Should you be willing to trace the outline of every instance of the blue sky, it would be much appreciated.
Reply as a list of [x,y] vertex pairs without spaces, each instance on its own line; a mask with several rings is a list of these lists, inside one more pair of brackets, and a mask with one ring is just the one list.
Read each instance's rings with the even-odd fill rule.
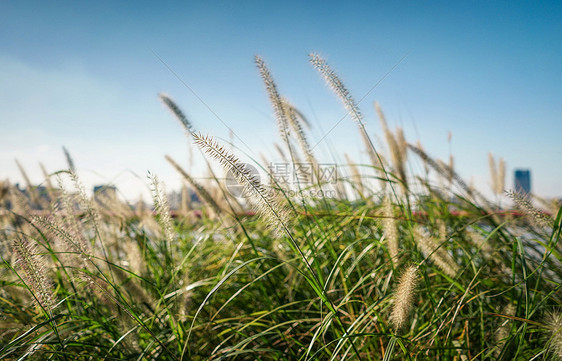
[[[482,189],[489,189],[487,152],[506,159],[510,176],[515,168],[532,168],[533,190],[542,196],[562,196],[562,20],[562,2],[450,2],[381,1],[349,2],[314,1],[304,2],[224,1],[190,2],[80,2],[0,1],[0,179],[22,182],[14,158],[22,163],[35,183],[41,182],[40,161],[52,172],[66,167],[61,146],[69,148],[86,186],[114,181],[128,199],[146,191],[146,171],[158,174],[173,190],[181,180],[163,158],[168,153],[187,168],[190,146],[181,129],[156,98],[159,92],[169,93],[184,110],[198,130],[228,140],[228,125],[236,133],[235,145],[256,159],[260,151],[274,159],[273,141],[278,142],[274,117],[253,60],[257,53],[266,60],[280,90],[312,120],[311,141],[318,140],[346,114],[343,108],[308,62],[308,52],[320,52],[335,69],[357,100],[366,97],[360,104],[370,135],[383,139],[373,106],[375,100],[380,103],[391,126],[403,126],[408,141],[420,140],[431,155],[446,159],[449,153],[448,132],[452,131],[452,150],[459,173]],[[365,161],[355,124],[347,117],[315,149],[319,157],[327,160],[330,147],[342,156],[345,151],[358,161]],[[193,174],[204,175],[196,160]],[[383,78],[379,85],[365,97],[368,91]],[[195,91],[196,97],[182,82]]]

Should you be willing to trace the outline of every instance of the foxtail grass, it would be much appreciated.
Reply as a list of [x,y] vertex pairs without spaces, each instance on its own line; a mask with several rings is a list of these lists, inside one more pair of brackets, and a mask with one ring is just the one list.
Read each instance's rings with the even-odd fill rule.
[[439,243],[434,237],[427,234],[420,226],[414,228],[414,236],[424,254],[432,261],[447,275],[453,279],[459,270],[459,268],[454,259],[447,253],[446,246],[444,243]]
[[400,277],[394,296],[394,303],[391,315],[391,322],[395,330],[399,330],[406,325],[407,319],[412,309],[414,300],[413,299],[414,292],[418,281],[418,267],[413,265],[405,269]]
[[552,310],[547,313],[545,319],[546,328],[548,332],[548,339],[547,346],[548,350],[554,357],[558,359],[562,359],[562,313],[558,310]]
[[76,171],[76,168],[74,162],[74,161],[70,153],[67,148],[63,146],[63,150],[67,163],[68,169],[73,173],[77,172]]
[[385,137],[389,148],[394,170],[399,177],[403,191],[403,195],[408,193],[406,170],[405,168],[407,157],[407,145],[402,128],[398,128],[395,135],[392,133],[389,128],[383,112],[379,104],[375,101],[375,108],[378,114]]
[[47,277],[47,266],[43,256],[39,254],[36,245],[25,238],[21,237],[16,237],[13,241],[13,250],[16,260],[16,267],[23,271],[22,277],[26,286],[32,293],[39,306],[47,312],[51,312],[54,306],[55,300],[53,287],[51,282]]
[[258,213],[276,230],[281,231],[287,228],[286,225],[288,221],[288,211],[286,207],[278,203],[277,199],[273,197],[270,190],[266,189],[264,185],[260,182],[256,175],[251,172],[244,162],[243,164],[235,155],[230,153],[223,147],[210,137],[199,134],[192,134],[198,146],[208,154],[212,158],[216,159],[226,170],[231,171],[234,176],[242,187],[244,187],[244,194],[248,195]]
[[389,252],[392,262],[397,263],[398,260],[399,246],[398,232],[392,203],[388,194],[383,201],[382,216],[383,214],[383,227],[386,240],[388,247]]
[[193,127],[191,123],[187,117],[177,104],[166,94],[162,93],[158,95],[160,100],[178,121],[182,126],[187,134],[191,134],[193,131]]
[[255,56],[255,62],[264,83],[266,91],[273,108],[278,127],[279,133],[285,144],[290,148],[288,133],[289,135],[288,125],[289,121],[286,112],[287,108],[284,104],[278,91],[277,86],[264,60],[259,56]]
[[370,159],[371,163],[374,167],[378,167],[384,170],[384,166],[379,156],[371,139],[368,134],[363,121],[363,116],[355,100],[340,78],[336,73],[320,55],[312,53],[308,55],[311,63],[321,75],[327,84],[343,103],[344,107],[353,120],[356,122],[359,128],[361,137],[363,141]]
[[513,200],[517,207],[522,211],[523,211],[530,221],[531,221],[542,227],[553,227],[553,219],[546,214],[542,211],[536,208],[531,202],[529,196],[515,191],[510,190],[506,191],[506,195]]

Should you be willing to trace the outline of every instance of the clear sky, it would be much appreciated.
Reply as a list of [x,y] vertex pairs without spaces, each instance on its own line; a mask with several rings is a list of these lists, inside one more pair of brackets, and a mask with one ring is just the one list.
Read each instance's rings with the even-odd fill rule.
[[[14,158],[20,161],[36,184],[42,181],[39,161],[51,172],[65,168],[62,145],[69,149],[85,185],[114,181],[128,199],[146,191],[146,171],[158,174],[170,189],[179,186],[180,178],[163,158],[167,153],[187,168],[190,145],[182,130],[157,99],[158,92],[167,92],[183,108],[197,130],[228,140],[228,126],[236,132],[235,145],[257,160],[260,152],[273,157],[272,141],[279,142],[272,110],[252,58],[259,53],[266,61],[281,91],[312,120],[311,142],[318,140],[346,114],[342,106],[308,62],[308,52],[321,53],[336,70],[357,100],[365,97],[360,103],[370,135],[383,139],[373,106],[375,100],[381,103],[391,127],[402,126],[409,141],[420,140],[430,155],[446,159],[449,153],[448,132],[453,132],[452,147],[458,173],[482,188],[489,188],[487,152],[506,159],[509,174],[507,187],[511,187],[513,169],[523,167],[532,169],[533,191],[542,196],[562,196],[562,1],[434,1],[337,1],[231,1],[137,2],[1,1],[0,6],[0,179],[22,182]],[[345,151],[357,160],[367,162],[355,124],[347,117],[315,149],[319,157],[327,159],[330,148],[342,156]],[[191,171],[203,175],[199,168]]]

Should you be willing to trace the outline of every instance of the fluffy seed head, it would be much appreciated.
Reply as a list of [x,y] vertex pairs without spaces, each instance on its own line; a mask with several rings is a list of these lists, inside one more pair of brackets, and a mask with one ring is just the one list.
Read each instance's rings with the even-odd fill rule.
[[68,169],[73,172],[76,172],[74,162],[72,158],[70,153],[67,148],[63,146],[63,151],[65,155],[65,157],[67,161]]
[[[494,337],[496,344],[494,352],[497,358],[500,355],[503,348],[508,337],[509,337],[509,333],[511,328],[512,320],[508,318],[502,318],[499,326],[494,335]],[[507,305],[503,307],[502,313],[507,316],[515,316],[516,308],[511,302]]]
[[499,164],[496,182],[497,189],[496,190],[496,194],[501,194],[504,192],[505,184],[505,171],[506,173],[505,164],[505,160],[502,158],[499,159]]
[[317,164],[317,162],[313,155],[311,148],[303,128],[301,124],[301,117],[299,117],[295,107],[285,98],[281,99],[285,110],[284,111],[287,116],[288,123],[301,149],[308,163],[315,165]]
[[549,335],[548,347],[549,351],[553,353],[557,358],[562,359],[562,314],[559,310],[555,310],[548,313],[545,321]]
[[[358,125],[361,137],[364,143],[371,162],[374,167],[379,167],[384,171],[384,166],[380,156],[378,155],[374,146],[367,132],[364,124],[362,115],[357,104],[339,77],[323,58],[316,54],[309,54],[311,64],[318,70],[327,84],[341,100],[345,108],[352,118]],[[383,171],[384,176],[380,179],[387,179],[387,174]]]
[[379,104],[375,101],[375,108],[379,117],[382,129],[386,139],[387,144],[389,148],[393,167],[402,182],[401,184],[404,192],[407,192],[407,181],[405,168],[407,156],[407,143],[404,134],[403,129],[399,127],[394,135],[388,127],[386,119],[382,110]]
[[458,266],[452,258],[442,246],[440,247],[439,243],[433,237],[426,234],[423,231],[419,226],[414,229],[414,235],[423,253],[428,257],[446,274],[450,277],[454,277],[457,273],[459,269]]
[[324,59],[317,54],[309,54],[310,60],[312,64],[320,73],[326,82],[341,100],[343,102],[346,109],[354,120],[360,125],[362,126],[362,115],[356,103],[350,93],[336,73],[331,68]]
[[490,177],[492,185],[491,184],[492,189],[495,193],[498,187],[497,186],[497,178],[498,180],[497,174],[497,170],[495,161],[494,157],[492,153],[488,153],[489,168],[490,172]]
[[435,170],[440,174],[447,179],[451,179],[455,181],[470,197],[474,198],[477,196],[483,199],[485,198],[478,193],[478,192],[468,185],[464,181],[452,168],[442,162],[440,163],[436,161],[427,154],[422,148],[412,144],[408,143],[408,148],[415,153],[428,165]]
[[394,216],[393,208],[388,194],[383,201],[383,227],[389,252],[391,256],[393,263],[397,261],[399,251],[398,246],[398,235],[396,223]]
[[53,308],[54,303],[54,299],[51,282],[46,275],[46,263],[42,256],[38,254],[37,248],[25,238],[15,238],[13,241],[13,249],[16,259],[16,264],[23,272],[22,277],[31,291],[32,291],[36,301],[46,310],[49,311]]
[[286,111],[272,76],[267,66],[262,58],[256,55],[255,61],[265,86],[276,117],[280,134],[286,145],[289,141],[288,136],[288,121]]
[[177,105],[168,95],[162,93],[157,96],[162,102],[176,118],[184,128],[187,134],[193,132],[193,128],[186,116],[183,112]]
[[524,194],[510,190],[511,191],[506,191],[506,195],[514,201],[518,208],[522,210],[529,219],[533,221],[538,225],[544,227],[552,227],[554,222],[553,222],[552,218],[547,215],[543,212],[533,206],[528,196]]
[[149,172],[148,176],[151,182],[152,188],[151,190],[152,192],[155,210],[159,217],[158,221],[160,225],[164,235],[165,240],[169,242],[174,242],[175,236],[171,220],[168,200],[164,189],[157,176],[150,173]]
[[391,315],[390,320],[395,329],[398,330],[402,328],[405,324],[412,307],[414,290],[415,290],[418,280],[418,266],[410,265],[401,276],[394,296],[394,304]]
[[251,172],[246,165],[239,160],[234,154],[229,153],[211,137],[193,133],[193,136],[197,144],[209,155],[220,162],[225,169],[231,171],[238,183],[245,188],[245,193],[249,195],[250,200],[260,215],[265,218],[270,227],[277,232],[281,232],[285,228],[288,218],[286,209],[279,203],[259,180],[256,175]]

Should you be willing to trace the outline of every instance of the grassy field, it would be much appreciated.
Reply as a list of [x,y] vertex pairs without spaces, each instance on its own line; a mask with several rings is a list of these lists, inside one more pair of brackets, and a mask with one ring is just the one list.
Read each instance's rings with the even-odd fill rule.
[[[184,191],[181,207],[171,213],[159,178],[149,174],[155,208],[127,204],[110,191],[88,198],[69,161],[69,169],[45,176],[44,189],[28,187],[25,193],[6,183],[0,189],[2,260],[0,284],[0,359],[19,360],[508,360],[562,359],[562,255],[560,206],[538,198],[507,192],[517,209],[507,210],[471,187],[455,172],[452,158],[445,163],[428,155],[421,146],[407,142],[401,129],[390,130],[378,105],[386,151],[378,151],[365,128],[360,111],[344,85],[323,58],[311,54],[311,63],[337,95],[357,127],[370,164],[357,164],[347,157],[347,163],[338,165],[338,182],[321,176],[322,169],[308,143],[306,118],[280,94],[264,61],[258,57],[256,63],[276,115],[286,164],[309,164],[311,181],[286,186],[273,170],[270,179],[261,183],[250,167],[212,137],[200,134],[166,94],[160,97],[212,165],[221,165],[231,182],[226,186],[222,174],[213,174],[211,181],[199,182],[183,170],[172,158],[166,157],[201,201],[193,202]],[[504,198],[505,164],[489,156],[495,199]],[[422,163],[424,171],[415,175],[407,164]],[[65,189],[62,180],[70,180],[73,188]],[[243,196],[233,196],[236,188]]]

